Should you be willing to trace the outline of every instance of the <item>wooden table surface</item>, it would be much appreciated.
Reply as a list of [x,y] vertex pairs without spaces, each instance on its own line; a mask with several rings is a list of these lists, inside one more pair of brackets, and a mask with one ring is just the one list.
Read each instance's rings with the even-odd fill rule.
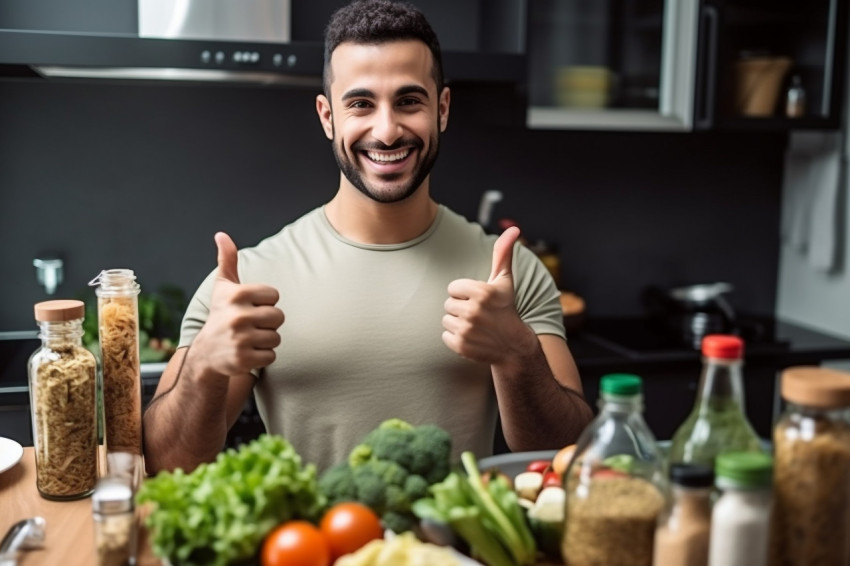
[[[46,521],[46,536],[44,549],[22,552],[18,566],[54,565],[69,566],[97,566],[96,558],[91,497],[74,501],[62,502],[50,501],[40,496],[36,487],[36,474],[33,447],[25,447],[23,457],[17,465],[0,474],[0,538],[4,535],[12,525],[23,519],[41,515]],[[143,566],[161,566],[161,562],[152,556],[142,531],[138,565]]]

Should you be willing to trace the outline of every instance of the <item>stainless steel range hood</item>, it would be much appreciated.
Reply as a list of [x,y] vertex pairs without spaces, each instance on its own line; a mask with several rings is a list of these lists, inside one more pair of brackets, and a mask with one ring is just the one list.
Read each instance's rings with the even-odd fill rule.
[[[320,87],[323,62],[323,44],[315,29],[309,41],[292,40],[291,0],[76,0],[72,3],[62,0],[0,0],[0,78],[72,78],[122,80],[155,80],[260,84]],[[471,51],[464,48],[442,52],[448,82],[461,82],[522,84],[526,75],[526,59],[520,51]]]
[[298,85],[320,85],[321,63],[321,46],[312,42],[290,43],[290,0],[138,0],[137,27],[134,33],[70,32],[52,30],[0,29],[0,65],[26,65],[40,76],[51,78],[79,78],[136,80],[213,81]]

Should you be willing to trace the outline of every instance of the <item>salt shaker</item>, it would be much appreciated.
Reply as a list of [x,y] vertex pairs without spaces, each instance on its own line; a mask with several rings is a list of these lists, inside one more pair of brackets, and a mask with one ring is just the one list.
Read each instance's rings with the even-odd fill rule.
[[114,476],[106,476],[99,481],[92,497],[93,517],[97,559],[97,566],[136,566],[137,534],[133,492],[130,482],[123,478]]

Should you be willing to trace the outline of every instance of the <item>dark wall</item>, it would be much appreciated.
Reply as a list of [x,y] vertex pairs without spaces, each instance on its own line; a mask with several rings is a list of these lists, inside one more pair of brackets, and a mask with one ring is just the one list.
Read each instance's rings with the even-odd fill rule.
[[[33,329],[32,304],[47,298],[37,283],[32,261],[42,253],[58,253],[65,261],[65,281],[56,296],[74,297],[102,268],[127,267],[136,270],[144,290],[175,282],[190,294],[215,263],[214,231],[228,230],[240,247],[253,244],[334,195],[339,172],[315,116],[313,91],[255,87],[125,83],[119,84],[6,79],[0,82],[0,280],[0,330]],[[733,305],[755,311],[773,312],[776,291],[781,168],[785,137],[765,134],[693,134],[529,131],[500,115],[516,101],[492,99],[487,89],[455,88],[452,113],[432,182],[434,197],[474,220],[482,192],[497,188],[506,194],[495,214],[517,219],[530,239],[545,238],[560,247],[564,286],[586,297],[592,315],[619,315],[640,313],[639,291],[648,284],[670,285],[725,280],[734,283]]]

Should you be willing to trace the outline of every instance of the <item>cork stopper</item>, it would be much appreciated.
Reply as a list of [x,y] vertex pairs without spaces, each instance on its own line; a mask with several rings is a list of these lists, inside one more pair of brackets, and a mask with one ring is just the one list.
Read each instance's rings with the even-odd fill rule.
[[782,374],[781,393],[783,398],[790,402],[801,405],[827,409],[850,407],[850,373],[814,366],[799,366],[786,369]]
[[35,320],[40,322],[44,321],[55,322],[61,322],[84,318],[85,308],[84,302],[77,300],[52,300],[36,303],[34,307]]

